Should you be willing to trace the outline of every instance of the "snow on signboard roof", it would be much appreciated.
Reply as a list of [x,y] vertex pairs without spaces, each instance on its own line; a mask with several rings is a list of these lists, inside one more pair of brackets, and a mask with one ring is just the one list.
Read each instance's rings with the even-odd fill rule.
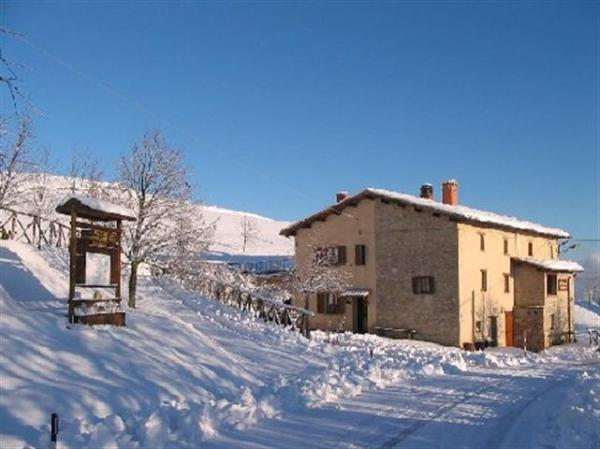
[[71,201],[75,201],[88,208],[93,210],[112,215],[116,215],[123,218],[135,220],[135,214],[129,209],[125,207],[105,200],[101,200],[77,194],[70,194],[63,199],[57,207],[57,210],[63,208]]
[[521,263],[525,263],[536,267],[544,270],[560,272],[583,272],[584,270],[582,266],[575,261],[567,260],[545,260],[530,258],[520,258],[514,257],[513,260]]
[[364,198],[376,197],[424,208],[460,219],[485,224],[499,226],[561,238],[569,238],[571,234],[561,229],[548,227],[521,219],[459,205],[455,206],[416,196],[377,188],[368,188],[355,195],[347,198],[322,211],[283,229],[280,234],[288,236],[294,235],[297,230],[315,220],[332,213],[338,213],[340,209],[348,205],[354,204]]

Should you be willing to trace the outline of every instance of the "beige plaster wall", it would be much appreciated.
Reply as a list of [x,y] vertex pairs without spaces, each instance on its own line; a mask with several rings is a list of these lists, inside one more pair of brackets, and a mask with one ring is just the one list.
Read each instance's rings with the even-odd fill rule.
[[[348,271],[353,288],[369,289],[371,293],[368,298],[368,325],[372,328],[376,319],[376,288],[375,277],[376,260],[374,218],[375,203],[371,200],[363,200],[356,206],[345,208],[340,215],[330,215],[323,221],[318,221],[312,224],[310,228],[303,228],[298,231],[295,238],[296,262],[300,271],[309,264],[312,256],[311,252],[314,247],[346,246],[347,262],[344,266],[331,268]],[[345,321],[344,329],[351,331],[354,319],[352,303],[348,299],[345,309],[345,315],[333,314],[317,314],[317,297],[314,293],[309,300],[308,308],[317,315],[310,320],[310,328],[315,329],[335,329],[341,322]],[[367,248],[367,259],[365,265],[355,265],[355,248],[356,244],[364,244]],[[292,302],[296,305],[304,308],[304,297],[296,296]]]
[[[496,316],[498,325],[498,344],[503,347],[506,343],[505,313],[513,310],[515,295],[519,294],[517,289],[521,290],[522,296],[543,299],[543,278],[536,276],[522,280],[516,288],[515,275],[511,269],[511,257],[527,258],[530,241],[533,246],[533,258],[546,259],[558,258],[557,243],[555,239],[514,232],[495,228],[463,223],[458,223],[459,248],[458,253],[460,277],[459,281],[460,299],[460,343],[471,342],[478,338],[475,331],[475,323],[480,320],[485,332],[489,334],[488,321],[489,316]],[[487,292],[481,291],[481,270],[487,270]],[[509,291],[505,293],[504,274],[509,274]],[[482,234],[485,242],[485,249],[481,251],[480,240]],[[504,239],[508,240],[508,254],[504,253]],[[526,294],[524,288],[530,289]]]

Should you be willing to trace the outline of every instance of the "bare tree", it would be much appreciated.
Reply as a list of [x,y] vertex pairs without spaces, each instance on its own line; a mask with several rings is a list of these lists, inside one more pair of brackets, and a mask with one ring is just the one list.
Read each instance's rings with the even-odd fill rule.
[[206,261],[203,257],[213,237],[215,228],[215,223],[209,224],[204,223],[201,213],[192,203],[184,202],[178,206],[178,214],[182,218],[175,223],[174,228],[173,244],[168,249],[168,253],[163,254],[162,258],[164,262],[160,269],[178,279],[183,280],[191,276],[196,276],[206,270]]
[[29,182],[30,186],[25,197],[26,201],[29,205],[29,212],[40,218],[48,218],[53,212],[56,205],[56,199],[53,194],[54,192],[50,185],[49,179],[50,159],[50,153],[47,149],[43,151],[38,166],[40,170],[31,173]]
[[35,165],[30,145],[32,136],[31,125],[31,120],[26,116],[19,119],[15,140],[10,139],[8,127],[6,120],[0,119],[0,206],[8,207],[17,202],[17,196],[24,187],[26,180],[23,174],[33,169]]
[[71,184],[70,188],[72,193],[83,193],[94,198],[102,198],[107,195],[105,186],[103,182],[104,172],[100,166],[98,159],[93,156],[89,151],[84,152],[74,151],[71,158],[70,174],[71,180]]
[[245,254],[248,243],[255,241],[259,235],[259,231],[254,220],[251,219],[247,216],[243,216],[241,220],[241,231],[243,246],[243,251]]
[[[27,101],[27,100],[21,91],[19,85],[21,81],[18,75],[18,70],[23,69],[23,66],[7,59],[0,45],[0,84],[5,86],[8,91],[12,101],[16,113],[18,111],[17,104],[17,98]],[[0,26],[0,37],[11,36],[13,37],[21,35],[16,32]]]
[[475,323],[474,336],[476,341],[484,341],[489,343],[493,340],[490,318],[499,316],[501,309],[495,299],[490,297],[482,296],[481,300],[475,307],[474,315]]
[[[558,297],[554,308],[554,312],[551,316],[550,335],[552,344],[561,344],[565,342],[565,336],[569,328],[568,317],[566,311],[568,305],[561,306],[561,301]],[[569,301],[568,297],[566,301]]]
[[351,276],[343,267],[337,266],[338,258],[341,256],[319,247],[313,240],[308,244],[311,255],[308,261],[302,266],[296,267],[290,274],[287,286],[292,293],[303,295],[305,309],[309,309],[309,299],[311,294],[325,292],[338,294],[349,288],[350,284]]
[[120,185],[123,190],[121,201],[126,203],[133,211],[137,221],[126,228],[124,234],[125,252],[130,264],[129,289],[129,307],[135,307],[136,303],[137,277],[139,265],[144,262],[167,266],[174,256],[184,260],[190,250],[188,246],[193,242],[200,242],[207,237],[198,220],[190,219],[191,186],[188,182],[188,172],[183,163],[182,153],[168,146],[160,131],[153,131],[145,135],[140,143],[135,145],[130,152],[121,159],[119,167],[119,175]]

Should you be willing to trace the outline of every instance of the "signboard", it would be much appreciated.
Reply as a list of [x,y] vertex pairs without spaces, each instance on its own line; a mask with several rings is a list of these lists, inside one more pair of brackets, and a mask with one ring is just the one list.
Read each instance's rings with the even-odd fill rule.
[[108,230],[102,230],[95,229],[91,230],[83,230],[81,233],[81,239],[83,244],[89,246],[99,247],[106,248],[113,248],[118,246],[118,234],[116,231]]
[[567,291],[569,288],[569,280],[567,279],[559,279],[558,284],[558,289],[561,291]]

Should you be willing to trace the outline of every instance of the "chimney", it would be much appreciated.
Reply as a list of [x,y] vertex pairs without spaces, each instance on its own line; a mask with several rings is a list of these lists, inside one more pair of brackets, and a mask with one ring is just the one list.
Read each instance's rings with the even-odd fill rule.
[[349,194],[347,191],[340,191],[336,193],[336,202],[338,203],[348,198]]
[[420,197],[426,199],[433,200],[434,198],[433,188],[432,184],[427,183],[420,186]]
[[458,182],[454,179],[452,179],[447,181],[442,184],[443,203],[448,205],[457,206],[458,204]]

